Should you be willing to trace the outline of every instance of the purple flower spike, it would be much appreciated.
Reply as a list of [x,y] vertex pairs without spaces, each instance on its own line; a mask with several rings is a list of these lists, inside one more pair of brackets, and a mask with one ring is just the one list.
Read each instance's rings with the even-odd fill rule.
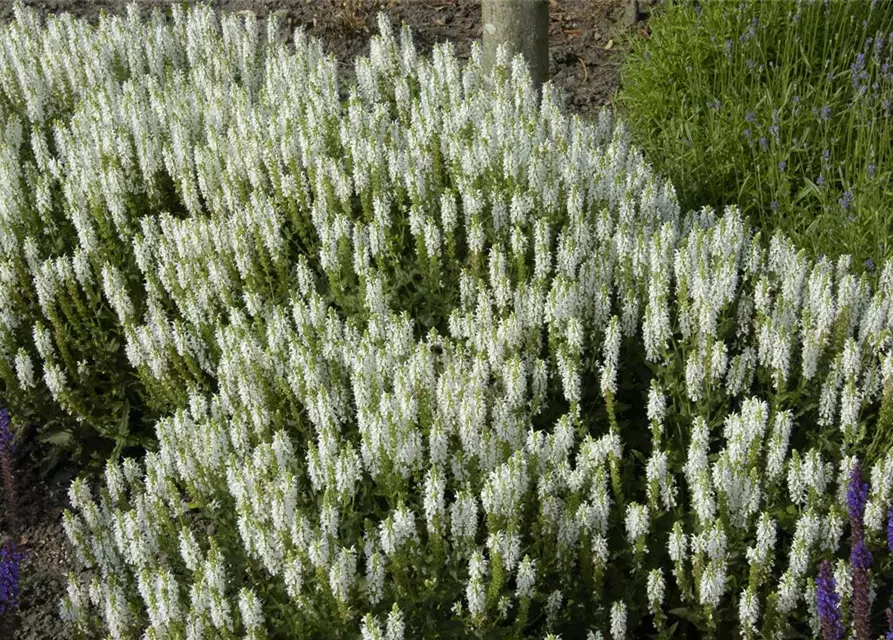
[[836,590],[836,583],[834,578],[830,561],[826,560],[822,562],[819,574],[815,581],[817,589],[816,594],[818,612],[821,623],[822,635],[823,640],[842,640],[844,636],[844,631],[840,606],[840,597]]
[[10,426],[10,417],[7,409],[3,408],[0,412],[0,477],[5,489],[7,516],[10,527],[10,532],[14,537],[19,530],[18,510],[13,465],[13,436]]
[[867,482],[863,481],[862,476],[861,464],[857,461],[852,470],[850,477],[850,481],[847,493],[847,499],[848,511],[851,523],[858,522],[861,528],[865,506],[868,500],[869,486]]
[[10,417],[7,409],[0,409],[0,454],[7,452],[11,454],[13,450],[13,435],[10,426]]
[[865,545],[863,523],[864,511],[869,492],[869,484],[862,479],[861,464],[857,461],[852,470],[847,495],[847,503],[851,527],[851,553],[850,557],[853,619],[857,640],[871,640],[870,622],[870,607],[869,594],[870,588],[868,570],[872,560],[871,554]]
[[888,513],[887,532],[887,540],[888,548],[893,555],[893,507],[892,505]]
[[18,603],[19,587],[19,565],[25,555],[17,550],[15,546],[10,540],[0,548],[0,617],[15,609]]

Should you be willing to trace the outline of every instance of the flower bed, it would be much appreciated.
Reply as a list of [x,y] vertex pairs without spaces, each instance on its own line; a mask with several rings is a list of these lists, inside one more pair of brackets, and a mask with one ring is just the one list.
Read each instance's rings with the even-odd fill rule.
[[[41,30],[23,8],[6,35],[21,58],[0,77],[5,159],[0,165],[10,196],[0,214],[5,244],[2,391],[18,411],[55,417],[47,436],[82,442],[74,427],[109,441],[118,452],[143,442],[145,457],[110,458],[101,482],[75,481],[64,525],[84,571],[72,576],[61,614],[86,636],[172,638],[431,637],[733,633],[750,638],[820,630],[816,578],[821,561],[842,558],[847,522],[877,552],[893,493],[890,327],[893,263],[884,265],[876,288],[850,272],[849,259],[811,261],[780,234],[767,241],[747,227],[736,209],[680,213],[672,187],[653,173],[606,110],[596,123],[565,116],[548,86],[539,105],[522,63],[500,61],[492,77],[483,74],[479,49],[461,66],[445,44],[428,59],[417,56],[407,30],[396,40],[385,20],[346,92],[320,43],[298,34],[291,50],[257,33],[250,18],[216,21],[208,8],[174,9],[174,22],[109,19],[96,30],[64,18]],[[871,479],[860,511],[846,502],[860,460]],[[79,34],[67,56],[39,56],[66,31]],[[887,589],[889,563],[879,554],[864,574]],[[850,574],[846,561],[833,565],[838,585]]]

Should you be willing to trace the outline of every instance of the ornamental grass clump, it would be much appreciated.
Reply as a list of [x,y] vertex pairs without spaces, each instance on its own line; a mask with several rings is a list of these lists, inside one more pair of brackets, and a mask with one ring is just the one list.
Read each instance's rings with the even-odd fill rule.
[[871,272],[882,259],[891,256],[893,146],[893,5],[885,1],[800,0],[693,2],[665,2],[650,21],[651,37],[634,41],[624,64],[619,102],[634,139],[657,170],[674,181],[683,209],[710,204],[718,208],[735,203],[754,225],[771,232],[779,228],[814,256],[851,253],[857,265]]

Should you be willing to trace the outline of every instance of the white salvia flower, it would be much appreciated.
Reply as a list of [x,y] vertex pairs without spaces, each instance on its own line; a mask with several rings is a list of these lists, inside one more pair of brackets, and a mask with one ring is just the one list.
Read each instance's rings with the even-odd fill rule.
[[771,561],[775,546],[776,538],[776,522],[765,512],[760,515],[757,525],[757,539],[755,545],[747,548],[746,556],[750,564],[768,567]]
[[627,538],[630,543],[634,544],[643,537],[648,534],[649,524],[649,519],[647,507],[636,503],[631,503],[627,506],[625,519]]
[[467,584],[466,589],[466,598],[468,602],[469,613],[476,618],[481,618],[484,613],[486,605],[486,589],[483,580],[479,578],[471,578]]
[[394,603],[390,613],[388,615],[385,634],[385,640],[403,640],[404,636],[405,628],[404,618],[402,613],[396,603]]
[[701,604],[709,606],[715,609],[719,604],[721,598],[725,591],[726,585],[726,566],[725,561],[711,560],[708,564],[701,576],[699,587],[699,599]]
[[619,640],[626,637],[627,607],[623,601],[615,601],[612,605],[610,615],[610,632],[613,640]]
[[766,467],[767,478],[771,481],[777,480],[783,472],[793,424],[791,411],[785,410],[774,415],[768,447]]
[[655,616],[663,604],[665,592],[665,581],[662,569],[658,568],[650,571],[648,575],[646,588],[649,612]]
[[451,531],[454,541],[466,541],[473,540],[477,532],[478,520],[478,506],[477,501],[474,495],[464,492],[460,492],[451,506]]
[[677,522],[674,526],[669,535],[668,550],[671,559],[674,563],[679,564],[684,563],[687,557],[688,544],[686,535],[683,530],[681,523]]
[[365,589],[366,593],[366,597],[373,606],[382,600],[384,596],[385,560],[378,551],[374,551],[371,555],[367,557],[366,582]]
[[591,550],[593,557],[594,564],[602,569],[606,566],[610,556],[607,540],[603,535],[598,534],[592,537]]
[[487,546],[491,556],[497,554],[501,561],[501,564],[507,572],[513,571],[519,560],[520,556],[520,536],[514,532],[507,534],[502,531],[488,535]]
[[749,589],[744,589],[741,593],[738,606],[739,620],[743,629],[750,634],[758,634],[757,625],[760,613],[760,607],[758,595]]
[[656,451],[649,457],[646,467],[646,479],[648,483],[647,490],[649,502],[656,505],[659,492],[664,508],[668,510],[672,509],[676,503],[677,488],[675,478],[668,468],[668,457],[666,451]]
[[822,549],[828,552],[836,553],[847,522],[835,509],[828,514],[823,523],[823,529],[820,538]]
[[706,553],[710,560],[722,560],[726,558],[727,542],[727,537],[723,528],[721,520],[716,520],[698,536],[694,536],[692,540],[693,550],[697,549],[698,552]]
[[804,589],[804,600],[807,605],[807,610],[809,614],[808,620],[814,637],[818,637],[821,633],[821,621],[818,613],[817,590],[817,586],[813,580],[807,580]]
[[884,525],[886,520],[886,510],[884,506],[879,503],[876,499],[871,499],[866,504],[864,512],[864,522],[866,530],[872,533],[876,533],[880,532]]
[[384,640],[384,637],[379,621],[368,612],[363,618],[361,626],[361,636],[362,640]]
[[589,630],[587,634],[586,640],[604,640],[604,636],[601,631],[595,631]]
[[85,616],[88,610],[88,596],[84,593],[85,588],[73,573],[68,576],[66,588],[66,595],[60,605],[60,617],[67,622],[75,622]]
[[49,330],[41,322],[35,322],[33,329],[33,337],[35,346],[42,359],[47,360],[54,352],[52,336]]
[[287,593],[292,600],[297,600],[300,596],[303,583],[303,566],[300,557],[295,554],[290,552],[285,564],[283,575]]
[[605,340],[603,347],[603,354],[604,358],[603,365],[601,369],[601,389],[603,394],[611,393],[616,395],[616,379],[621,338],[620,323],[618,316],[613,316],[610,321],[606,329]]
[[518,566],[516,581],[516,594],[519,599],[532,598],[536,579],[536,560],[531,558],[526,554]]
[[854,337],[849,337],[845,340],[842,354],[841,367],[841,372],[845,380],[856,380],[861,370],[861,357],[859,345]]
[[16,354],[14,363],[16,375],[20,386],[23,390],[28,390],[33,388],[35,384],[34,375],[34,371],[31,359],[27,352],[23,349],[19,349]]
[[424,488],[424,507],[428,532],[433,534],[439,530],[444,524],[444,495],[445,485],[440,472],[437,468],[433,468],[428,471],[426,476]]
[[339,551],[338,555],[335,561],[329,569],[329,583],[333,595],[337,600],[343,604],[348,604],[350,592],[355,580],[356,568],[356,554],[354,546],[348,549],[342,547]]
[[649,421],[662,424],[665,416],[666,408],[666,399],[660,386],[655,379],[652,379],[649,391],[647,409],[647,416]]
[[839,357],[832,365],[821,391],[819,402],[819,425],[827,427],[832,426],[834,419],[837,402],[837,396],[842,380],[842,376],[840,370]]
[[834,473],[834,466],[832,462],[824,463],[819,449],[811,449],[803,459],[802,466],[803,481],[807,486],[814,491],[816,496],[820,498],[823,497]]
[[834,577],[838,594],[844,599],[849,600],[852,595],[852,579],[849,562],[844,559],[839,559],[834,565]]
[[855,454],[850,456],[843,456],[840,462],[837,479],[838,492],[837,497],[838,505],[843,509],[847,509],[847,493],[850,482],[850,478],[853,469],[857,461]]
[[120,272],[112,265],[107,263],[103,268],[102,275],[103,290],[108,300],[122,325],[127,323],[134,313],[133,307],[128,294],[126,290],[124,280]]
[[406,541],[412,539],[418,541],[415,525],[415,514],[401,505],[394,513],[379,525],[381,548],[389,557],[395,555]]
[[189,528],[184,526],[181,530],[180,535],[180,553],[183,558],[185,564],[188,569],[193,572],[197,570],[201,559],[201,550],[192,532]]
[[840,401],[841,405],[840,412],[840,428],[846,438],[851,438],[858,424],[862,399],[862,395],[852,382],[848,382],[844,385],[841,395]]
[[249,631],[253,631],[262,628],[264,621],[263,613],[260,601],[252,589],[242,588],[239,592],[238,601],[238,605],[243,625]]
[[549,596],[546,603],[547,620],[553,621],[557,616],[561,608],[563,601],[563,595],[560,590],[554,590]]
[[780,579],[777,591],[778,597],[778,605],[781,612],[787,614],[795,609],[800,599],[800,590],[798,578],[789,572],[785,572]]
[[62,394],[66,389],[66,378],[62,370],[54,363],[47,362],[44,368],[44,380],[54,400],[59,401]]
[[699,402],[702,396],[703,389],[706,373],[704,367],[703,356],[699,350],[695,350],[690,353],[687,359],[685,369],[685,377],[687,393],[692,402]]

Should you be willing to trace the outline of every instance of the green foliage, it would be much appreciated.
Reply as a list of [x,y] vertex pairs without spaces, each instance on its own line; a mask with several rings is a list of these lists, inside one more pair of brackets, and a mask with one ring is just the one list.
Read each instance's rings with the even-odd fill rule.
[[689,1],[665,2],[651,21],[651,38],[635,40],[622,71],[622,89],[617,99],[635,139],[657,171],[673,180],[683,209],[734,204],[769,234],[779,228],[813,255],[851,253],[859,265],[869,259],[876,263],[892,255],[893,187],[893,3],[875,1]]

